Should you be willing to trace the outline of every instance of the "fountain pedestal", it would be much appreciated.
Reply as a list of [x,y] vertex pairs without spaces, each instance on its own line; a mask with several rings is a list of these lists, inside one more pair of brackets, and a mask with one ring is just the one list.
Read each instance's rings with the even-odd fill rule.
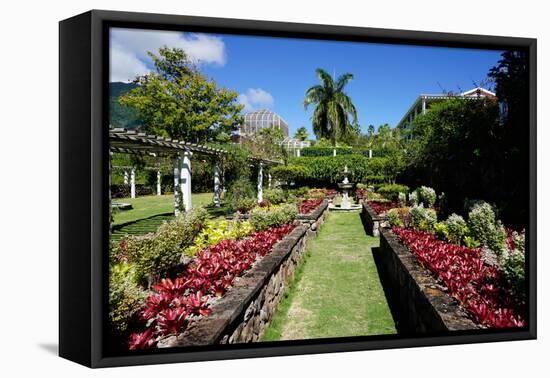
[[350,203],[349,195],[349,191],[354,187],[355,183],[350,183],[347,176],[348,172],[347,164],[344,169],[344,178],[342,182],[337,185],[341,189],[342,195],[342,200],[340,205],[336,205],[332,204],[329,205],[329,210],[346,211],[360,210],[362,205]]

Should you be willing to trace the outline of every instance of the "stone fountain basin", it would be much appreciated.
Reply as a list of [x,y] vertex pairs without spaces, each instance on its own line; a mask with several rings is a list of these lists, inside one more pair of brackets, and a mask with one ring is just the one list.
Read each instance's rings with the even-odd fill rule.
[[341,189],[349,189],[353,188],[355,184],[351,183],[338,183],[338,187]]

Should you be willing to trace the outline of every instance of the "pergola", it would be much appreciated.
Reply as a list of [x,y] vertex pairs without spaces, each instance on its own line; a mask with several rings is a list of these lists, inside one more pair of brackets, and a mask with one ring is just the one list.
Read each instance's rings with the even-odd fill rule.
[[[220,207],[221,182],[220,157],[229,153],[222,149],[212,147],[138,132],[132,130],[120,129],[109,130],[109,143],[110,153],[120,153],[131,154],[140,156],[169,157],[174,159],[174,212],[177,216],[181,210],[181,204],[186,211],[192,209],[191,192],[191,182],[192,178],[191,161],[192,154],[208,155],[214,158],[213,180],[214,198],[215,207]],[[274,160],[249,157],[249,161],[258,166],[257,188],[258,194],[258,202],[263,201],[263,166],[282,164]],[[130,167],[131,173],[131,188],[132,197],[135,197],[135,167]],[[160,190],[160,169],[157,169],[157,195]],[[109,174],[113,168],[109,161]],[[114,169],[123,169],[128,167],[118,167]],[[271,183],[271,178],[269,174],[269,186]]]

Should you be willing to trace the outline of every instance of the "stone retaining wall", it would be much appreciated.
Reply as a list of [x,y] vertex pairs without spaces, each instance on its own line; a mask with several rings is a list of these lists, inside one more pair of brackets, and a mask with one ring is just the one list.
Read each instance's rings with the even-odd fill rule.
[[296,268],[302,259],[305,253],[307,239],[306,235],[311,226],[307,223],[298,225],[294,230],[274,246],[273,250],[254,265],[246,274],[236,279],[233,285],[224,296],[212,305],[212,315],[202,318],[194,323],[183,333],[177,336],[172,336],[159,342],[159,347],[172,347],[243,343],[261,341],[268,326],[286,289],[293,280]]
[[307,234],[309,238],[316,236],[317,232],[324,221],[328,213],[328,200],[324,200],[318,207],[308,214],[299,214],[297,218],[301,224],[308,226]]
[[419,264],[413,254],[403,245],[391,229],[380,228],[380,247],[375,254],[375,258],[382,281],[393,312],[399,334],[419,334],[434,333],[458,330],[469,330],[479,328],[466,314],[459,306],[458,302],[445,292],[445,288],[437,282],[431,274]]
[[377,237],[380,235],[379,230],[382,224],[387,218],[384,216],[377,215],[372,208],[368,205],[366,201],[362,202],[362,207],[361,218],[366,231],[369,235]]

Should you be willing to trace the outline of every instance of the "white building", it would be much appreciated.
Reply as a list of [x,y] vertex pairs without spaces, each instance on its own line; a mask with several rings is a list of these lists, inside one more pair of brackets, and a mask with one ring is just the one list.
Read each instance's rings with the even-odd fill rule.
[[397,128],[404,130],[409,130],[413,121],[418,115],[425,114],[433,103],[452,98],[465,98],[469,99],[490,98],[496,98],[495,93],[481,87],[477,87],[456,95],[442,94],[423,94],[419,95],[397,125]]

